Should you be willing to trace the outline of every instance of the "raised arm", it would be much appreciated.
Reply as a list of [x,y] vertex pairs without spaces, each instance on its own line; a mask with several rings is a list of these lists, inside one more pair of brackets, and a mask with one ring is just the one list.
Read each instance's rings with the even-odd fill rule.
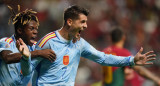
[[[40,53],[40,55],[36,55],[36,54],[33,56],[39,56],[33,59],[32,58],[32,62],[29,57],[29,59],[24,56],[22,56],[22,59],[20,61],[23,75],[27,75],[31,73],[36,67],[43,59],[42,57],[41,59],[41,55],[44,55],[44,57],[48,57],[51,58],[56,56],[54,52],[50,50],[49,45],[46,45],[49,43],[46,43],[46,44],[43,49],[44,49],[44,51],[40,49],[35,51]],[[18,40],[17,41],[17,48],[18,48],[20,52],[25,52],[20,49],[23,48],[27,50],[29,48],[25,46],[27,45],[22,41],[24,40],[20,39]],[[52,63],[56,58],[52,59],[51,60]],[[20,54],[25,55],[23,53]],[[27,52],[29,52],[28,50]]]
[[16,41],[16,46],[20,53],[22,54],[21,65],[22,74],[25,76],[30,74],[32,70],[31,61],[31,54],[27,46],[23,41],[21,38],[20,39]]

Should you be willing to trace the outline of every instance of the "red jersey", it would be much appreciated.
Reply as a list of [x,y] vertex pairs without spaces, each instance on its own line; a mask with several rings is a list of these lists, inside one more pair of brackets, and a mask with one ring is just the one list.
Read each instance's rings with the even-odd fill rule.
[[[123,83],[125,82],[124,73],[124,68],[115,67],[105,66],[103,68],[104,75],[105,77],[104,76],[105,85],[108,86],[129,86],[127,85],[134,86],[141,86],[142,82],[142,81],[138,79],[138,75],[136,73],[135,76],[132,80],[129,80],[129,83]],[[127,49],[123,48],[119,48],[115,46],[110,46],[106,48],[102,51],[105,52],[103,53],[110,54],[118,56],[126,56],[124,57],[128,56],[131,56],[131,54]],[[135,82],[136,80],[136,84]]]

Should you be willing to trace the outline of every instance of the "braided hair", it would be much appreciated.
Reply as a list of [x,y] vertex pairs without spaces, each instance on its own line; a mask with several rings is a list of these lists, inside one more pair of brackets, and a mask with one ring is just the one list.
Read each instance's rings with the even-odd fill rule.
[[26,25],[27,24],[32,20],[36,21],[39,26],[39,22],[37,16],[33,15],[37,13],[38,12],[36,12],[31,9],[28,10],[27,8],[25,11],[20,12],[20,5],[18,5],[18,13],[16,14],[12,7],[8,6],[8,9],[9,7],[11,14],[11,18],[10,16],[8,24],[10,24],[12,20],[12,24],[13,24],[15,28],[15,32],[17,33],[17,29],[19,28],[24,29],[24,28]]

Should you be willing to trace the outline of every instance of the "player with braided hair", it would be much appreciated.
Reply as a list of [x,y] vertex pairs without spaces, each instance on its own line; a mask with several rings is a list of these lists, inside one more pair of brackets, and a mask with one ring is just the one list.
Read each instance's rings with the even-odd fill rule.
[[9,6],[8,7],[10,10],[12,14],[12,15],[9,20],[9,25],[11,22],[11,20],[15,28],[15,34],[10,37],[5,37],[1,39],[0,40],[0,86],[26,86],[30,80],[31,74],[26,76],[26,74],[25,76],[22,70],[21,72],[21,64],[19,63],[21,59],[23,59],[21,54],[16,47],[16,40],[23,40],[29,49],[30,53],[31,51],[31,56],[29,56],[33,58],[39,56],[40,56],[43,58],[45,58],[51,61],[51,62],[55,60],[56,55],[55,55],[54,51],[50,50],[51,49],[39,50],[34,50],[36,42],[35,39],[37,37],[39,22],[37,16],[35,16],[36,12],[31,9],[27,9],[24,11],[20,12],[20,5],[18,5],[18,13],[16,14],[14,10]]

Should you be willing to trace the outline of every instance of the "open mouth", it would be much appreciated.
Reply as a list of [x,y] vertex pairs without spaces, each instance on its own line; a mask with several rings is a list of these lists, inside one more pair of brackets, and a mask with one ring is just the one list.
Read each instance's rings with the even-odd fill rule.
[[36,36],[32,37],[31,36],[31,40],[35,40],[36,38]]
[[33,36],[35,37],[31,37],[30,41],[31,39],[31,43],[35,43],[36,41],[35,40],[37,36]]
[[81,31],[80,29],[79,33],[80,35]]

